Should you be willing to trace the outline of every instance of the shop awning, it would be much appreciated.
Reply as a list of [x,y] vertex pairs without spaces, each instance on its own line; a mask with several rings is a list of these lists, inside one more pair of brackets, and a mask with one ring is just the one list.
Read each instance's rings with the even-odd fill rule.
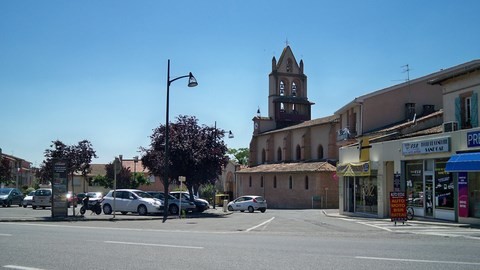
[[448,161],[446,167],[446,171],[449,172],[465,172],[480,171],[480,152],[475,152],[477,153],[465,153],[453,155]]

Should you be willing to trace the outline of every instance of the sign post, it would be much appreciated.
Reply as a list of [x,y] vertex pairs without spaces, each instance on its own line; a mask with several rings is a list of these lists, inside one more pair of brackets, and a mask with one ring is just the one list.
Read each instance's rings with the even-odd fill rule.
[[54,162],[53,173],[52,197],[51,202],[52,200],[52,217],[67,217],[68,213],[66,193],[67,193],[67,166],[65,160],[58,160]]
[[395,226],[397,222],[397,221],[401,221],[403,223],[407,220],[406,201],[405,192],[390,192],[390,213],[391,221],[395,222]]

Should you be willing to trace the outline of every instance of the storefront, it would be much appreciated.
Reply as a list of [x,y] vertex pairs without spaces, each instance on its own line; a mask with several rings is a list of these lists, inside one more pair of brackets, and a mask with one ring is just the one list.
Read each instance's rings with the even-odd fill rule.
[[458,183],[458,215],[459,219],[470,218],[480,218],[480,153],[478,148],[480,147],[480,130],[468,132],[460,138],[460,145],[466,145],[466,148],[460,150],[448,160],[446,167],[446,171],[452,173],[457,177]]
[[343,203],[344,207],[343,211],[348,212],[364,213],[367,214],[377,215],[378,211],[378,202],[377,179],[377,171],[372,169],[371,163],[367,161],[368,162],[351,163],[341,164],[337,166],[337,175],[343,176],[344,197],[344,201]]

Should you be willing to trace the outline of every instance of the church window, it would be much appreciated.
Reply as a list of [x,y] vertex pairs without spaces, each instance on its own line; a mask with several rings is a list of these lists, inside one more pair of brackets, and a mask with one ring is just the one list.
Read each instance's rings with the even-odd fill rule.
[[266,152],[264,148],[262,151],[262,156],[261,161],[262,159],[262,163],[263,165],[266,161]]
[[323,153],[323,146],[321,145],[319,145],[317,150],[318,152],[318,157],[319,161],[321,158],[322,160],[324,156]]
[[262,187],[263,189],[264,184],[264,180],[263,176],[261,176],[260,187]]
[[249,187],[252,187],[252,178],[250,175],[249,180]]
[[287,68],[286,66],[287,72],[292,72],[292,61],[293,60],[289,59],[287,61]]
[[293,180],[291,175],[289,178],[289,189],[293,189]]
[[297,87],[295,83],[296,82],[292,82],[292,87],[291,85],[292,89],[292,96],[296,97],[297,93]]
[[277,161],[282,161],[282,149],[279,147],[277,151]]
[[296,150],[296,158],[297,160],[301,160],[301,149],[300,145],[297,145]]
[[277,180],[276,176],[274,176],[273,183],[273,188],[277,188]]
[[309,188],[309,180],[308,176],[305,176],[305,189],[308,190]]
[[283,81],[280,81],[280,96],[284,96],[285,94],[285,85]]

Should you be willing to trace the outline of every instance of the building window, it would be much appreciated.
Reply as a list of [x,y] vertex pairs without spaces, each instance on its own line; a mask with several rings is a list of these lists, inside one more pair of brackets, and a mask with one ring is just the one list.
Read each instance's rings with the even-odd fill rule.
[[324,158],[323,150],[323,146],[321,145],[319,145],[317,149],[318,154],[318,158],[319,160]]
[[309,180],[308,176],[305,176],[305,189],[308,190],[309,188]]
[[277,188],[277,180],[276,176],[274,176],[273,183],[273,188]]
[[266,153],[265,149],[262,149],[262,155],[261,160],[262,162],[261,161],[262,164],[266,163]]
[[262,187],[263,189],[264,184],[264,180],[263,176],[261,176],[260,187]]
[[253,177],[249,176],[249,187],[252,187],[252,178]]
[[280,161],[278,162],[282,161],[282,150],[280,146],[277,151],[277,161]]
[[292,89],[292,96],[295,97],[296,97],[297,93],[297,87],[295,83],[296,82],[292,82],[291,91]]
[[280,81],[280,87],[279,91],[280,90],[279,92],[280,96],[284,96],[285,94],[285,85],[283,81]]
[[407,200],[408,204],[412,206],[417,207],[423,208],[424,202],[424,196],[423,173],[423,161],[409,161],[405,163],[406,177],[406,192]]
[[296,160],[301,160],[301,149],[300,145],[297,145],[296,150]]
[[293,189],[293,180],[291,175],[289,178],[289,189]]
[[474,127],[478,127],[478,94],[474,92],[469,92],[461,95],[455,99],[455,116],[456,120],[459,124],[462,129],[470,128]]
[[435,165],[435,201],[434,199],[436,209],[441,209],[454,210],[454,183],[453,178],[451,173],[445,171],[446,164],[448,160],[436,160]]
[[286,68],[287,72],[292,72],[292,60],[289,58],[287,61],[287,66]]

